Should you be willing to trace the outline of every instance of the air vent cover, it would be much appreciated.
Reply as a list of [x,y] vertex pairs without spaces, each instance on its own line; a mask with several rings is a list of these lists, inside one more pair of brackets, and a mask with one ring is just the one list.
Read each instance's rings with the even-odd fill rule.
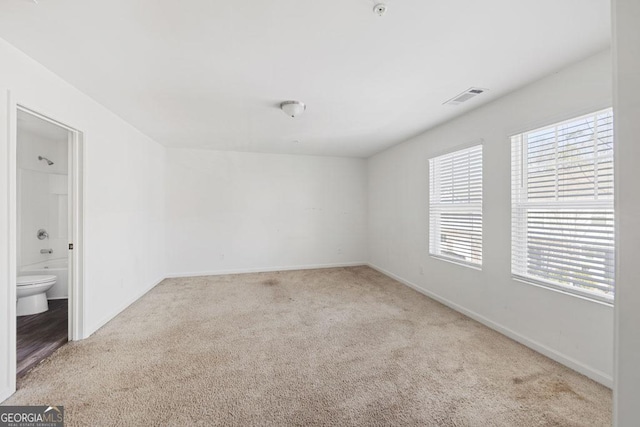
[[471,99],[478,95],[479,95],[487,91],[487,89],[484,89],[472,87],[465,91],[446,101],[443,105],[458,105]]

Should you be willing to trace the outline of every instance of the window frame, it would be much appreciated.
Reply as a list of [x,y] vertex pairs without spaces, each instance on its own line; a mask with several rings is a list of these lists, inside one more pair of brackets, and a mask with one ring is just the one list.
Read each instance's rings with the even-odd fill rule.
[[[429,203],[428,213],[429,221],[428,253],[430,257],[436,259],[478,270],[482,270],[484,250],[484,214],[483,209],[484,187],[484,140],[475,141],[464,145],[459,145],[448,150],[434,155],[429,158],[427,163],[428,167],[429,193],[428,197]],[[480,202],[456,203],[432,203],[433,176],[432,163],[438,159],[446,156],[450,156],[463,151],[469,151],[480,148]],[[479,213],[480,217],[480,262],[467,261],[453,256],[449,256],[445,254],[432,252],[433,246],[439,246],[435,239],[434,227],[433,223],[439,220],[434,218],[434,210],[438,210],[445,206],[450,212],[459,213]],[[437,212],[438,216],[443,212]],[[439,229],[440,225],[434,225]]]
[[[577,115],[563,120],[542,125],[535,128],[512,134],[509,139],[510,143],[511,175],[511,278],[519,282],[545,288],[606,305],[613,305],[615,293],[615,278],[614,276],[610,294],[573,285],[556,282],[539,277],[525,275],[515,272],[518,270],[514,247],[518,246],[526,249],[528,247],[526,230],[525,226],[525,235],[520,237],[525,241],[520,243],[516,243],[516,229],[514,221],[526,221],[526,214],[521,218],[517,218],[516,209],[523,209],[527,212],[527,206],[537,209],[555,209],[557,213],[570,208],[581,209],[607,209],[613,213],[613,260],[616,256],[616,217],[614,200],[616,191],[615,184],[612,190],[613,194],[610,199],[597,199],[598,189],[595,190],[596,195],[595,199],[532,202],[528,200],[522,201],[522,197],[518,198],[514,187],[515,167],[514,139],[519,138],[519,160],[520,168],[519,177],[521,181],[520,186],[520,191],[527,186],[527,152],[524,148],[527,142],[525,135],[548,128],[556,127],[556,129],[564,124],[585,118],[595,117],[607,113],[612,115],[611,128],[613,132],[613,114],[612,107],[607,107],[584,114]],[[610,158],[614,163],[613,149],[615,142],[615,135],[612,135],[612,155],[604,157],[600,157],[597,152],[594,158],[596,164],[604,159]],[[615,163],[612,164],[613,173],[615,173]],[[556,157],[555,162],[556,168],[559,163]]]

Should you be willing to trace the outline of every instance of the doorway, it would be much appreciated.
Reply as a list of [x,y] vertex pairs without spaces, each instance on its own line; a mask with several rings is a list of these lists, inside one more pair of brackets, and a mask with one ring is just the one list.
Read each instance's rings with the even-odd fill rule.
[[14,316],[16,323],[14,330],[15,355],[14,364],[16,377],[20,377],[67,342],[82,338],[82,134],[77,130],[16,103],[12,120],[13,172],[14,205],[11,226],[14,237],[11,252],[14,261],[16,302]]

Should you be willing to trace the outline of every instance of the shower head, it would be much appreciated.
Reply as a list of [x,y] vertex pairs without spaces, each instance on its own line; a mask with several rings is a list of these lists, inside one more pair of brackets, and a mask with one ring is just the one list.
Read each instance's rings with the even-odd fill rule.
[[54,162],[45,157],[41,156],[38,156],[38,160],[42,161],[42,160],[46,161],[49,166],[53,165],[54,163]]

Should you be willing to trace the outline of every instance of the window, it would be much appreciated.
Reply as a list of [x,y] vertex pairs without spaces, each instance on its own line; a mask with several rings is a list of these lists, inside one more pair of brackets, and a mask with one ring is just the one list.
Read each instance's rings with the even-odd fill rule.
[[429,159],[430,179],[430,255],[473,265],[481,265],[482,261],[482,145],[475,146],[437,157]]
[[612,301],[614,289],[614,235],[613,118],[612,109],[599,112],[521,134],[512,136],[512,272],[515,277],[607,301]]

